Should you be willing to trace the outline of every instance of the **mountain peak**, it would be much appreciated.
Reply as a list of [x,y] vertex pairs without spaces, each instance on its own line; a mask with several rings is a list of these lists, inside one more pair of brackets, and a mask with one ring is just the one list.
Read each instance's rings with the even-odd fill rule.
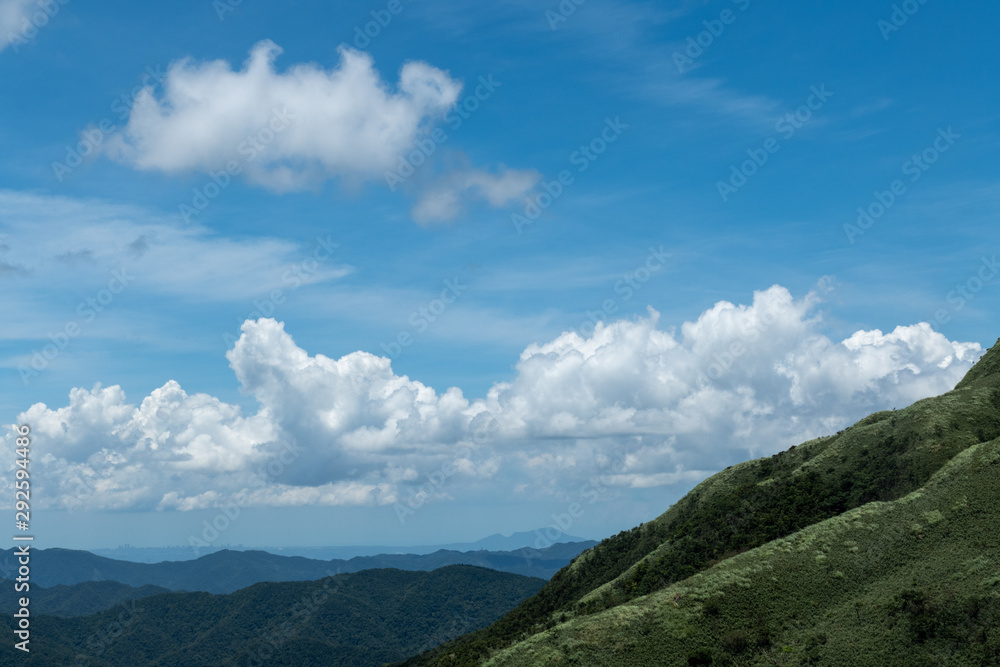
[[1000,385],[1000,338],[992,348],[990,348],[986,353],[968,372],[963,379],[955,388],[959,389],[974,386],[989,384],[994,385]]

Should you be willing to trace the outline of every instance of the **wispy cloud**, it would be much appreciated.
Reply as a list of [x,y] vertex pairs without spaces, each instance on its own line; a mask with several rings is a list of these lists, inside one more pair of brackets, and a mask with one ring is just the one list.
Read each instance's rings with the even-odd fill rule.
[[[269,237],[238,238],[222,236],[204,227],[180,224],[178,219],[157,215],[141,208],[108,203],[0,190],[0,218],[10,251],[23,265],[19,272],[31,276],[23,286],[27,289],[56,289],[68,285],[107,282],[107,272],[124,267],[137,276],[137,284],[145,292],[181,297],[193,301],[221,301],[253,299],[277,287],[287,286],[289,265],[302,258],[303,250],[301,244]],[[311,283],[333,280],[347,274],[352,268],[334,260],[301,280]]]
[[[753,125],[770,124],[781,104],[763,94],[743,92],[722,78],[700,76],[696,71],[680,72],[674,61],[674,53],[685,48],[687,35],[681,35],[672,26],[677,20],[705,8],[705,3],[689,2],[669,11],[647,2],[617,0],[613,2],[583,7],[552,35],[551,39],[561,39],[574,47],[574,57],[593,62],[594,76],[600,76],[610,86],[637,98],[663,105],[693,107],[699,110],[698,121],[714,123],[737,120]],[[663,42],[664,33],[671,33],[673,41]],[[737,4],[730,8],[738,15]]]

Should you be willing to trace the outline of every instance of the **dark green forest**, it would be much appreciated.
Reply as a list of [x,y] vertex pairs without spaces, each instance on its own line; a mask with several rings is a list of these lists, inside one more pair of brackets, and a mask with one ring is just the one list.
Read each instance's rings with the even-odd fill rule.
[[[13,650],[9,644],[3,651],[3,664],[50,666],[89,665],[96,667],[129,666],[171,667],[277,665],[292,666],[323,665],[349,666],[374,665],[399,660],[496,620],[543,585],[543,580],[471,566],[455,565],[428,572],[377,569],[304,582],[261,583],[225,596],[206,593],[166,593],[130,601],[94,615],[72,618],[33,615],[30,657]],[[8,634],[13,628],[13,618],[4,616]]]
[[[111,559],[85,551],[56,548],[31,551],[35,574],[33,581],[43,587],[101,581],[113,581],[136,587],[151,585],[178,591],[202,591],[214,593],[230,593],[259,582],[299,581],[314,580],[331,575],[380,568],[428,571],[455,564],[464,564],[548,579],[577,555],[596,542],[557,543],[543,549],[524,548],[511,551],[481,551],[461,552],[443,549],[429,554],[386,554],[345,559],[322,560],[293,556],[284,556],[256,550],[241,551],[221,550],[193,560],[144,563]],[[17,559],[12,548],[0,553],[0,571],[16,572]]]
[[[161,593],[169,592],[165,588],[149,585],[136,588],[113,581],[98,581],[96,582],[85,582],[69,586],[59,585],[47,589],[33,584],[28,593],[31,603],[30,608],[33,613],[67,617],[84,616],[97,613],[130,600],[142,598]],[[16,592],[14,581],[0,580],[0,613],[13,614],[19,609],[18,600],[26,594]]]

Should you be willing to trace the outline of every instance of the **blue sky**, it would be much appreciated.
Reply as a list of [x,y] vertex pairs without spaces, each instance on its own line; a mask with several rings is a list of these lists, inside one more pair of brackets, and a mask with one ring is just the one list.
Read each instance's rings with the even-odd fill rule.
[[[1000,8],[980,4],[835,2],[788,7],[761,2],[502,2],[468,8],[445,2],[179,2],[163,5],[0,0],[0,276],[6,320],[0,340],[2,423],[29,423],[35,430],[36,529],[45,545],[185,544],[228,505],[242,509],[214,541],[263,545],[442,543],[547,526],[579,504],[568,533],[598,538],[655,517],[702,478],[728,465],[836,430],[862,415],[947,390],[997,337],[997,260],[997,52],[991,45]],[[423,162],[398,182],[401,162]]]

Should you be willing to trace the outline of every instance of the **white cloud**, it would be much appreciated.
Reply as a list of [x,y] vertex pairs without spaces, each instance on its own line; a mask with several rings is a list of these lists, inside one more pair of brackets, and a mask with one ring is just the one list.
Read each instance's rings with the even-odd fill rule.
[[455,103],[462,86],[442,70],[414,61],[402,67],[396,92],[389,91],[368,54],[341,47],[339,67],[327,71],[314,64],[300,64],[283,73],[275,72],[274,61],[282,49],[267,39],[254,46],[243,70],[235,71],[224,61],[196,63],[187,58],[169,66],[161,101],[150,93],[137,99],[125,128],[108,142],[109,154],[138,168],[172,172],[219,170],[233,159],[242,165],[250,181],[279,191],[308,188],[330,176],[356,175],[377,177],[411,146],[418,133]]
[[[396,171],[402,157],[412,152],[418,139],[426,141],[432,127],[456,102],[463,85],[444,71],[421,61],[404,63],[394,89],[382,79],[369,54],[340,46],[340,65],[328,70],[314,64],[299,64],[282,73],[275,70],[274,63],[281,50],[274,42],[265,39],[254,46],[242,70],[236,71],[223,61],[197,63],[187,58],[169,66],[161,100],[150,91],[137,99],[126,126],[107,141],[105,151],[110,157],[142,170],[219,172],[234,162],[248,181],[279,193],[313,188],[334,177],[350,183],[384,179],[384,174]],[[536,172],[504,169],[498,174],[474,169],[445,178],[420,199],[413,213],[422,221],[453,219],[460,210],[462,199],[479,198],[498,208],[523,195],[538,179]]]
[[34,425],[39,494],[53,504],[116,508],[198,509],[229,501],[242,490],[252,504],[280,506],[315,504],[390,504],[409,496],[430,477],[448,469],[449,486],[424,492],[438,498],[504,494],[529,480],[525,492],[569,497],[583,481],[601,474],[604,485],[625,490],[693,483],[710,472],[755,455],[767,454],[839,429],[874,410],[903,405],[951,389],[983,352],[979,344],[952,342],[923,323],[888,332],[860,331],[838,343],[822,334],[816,292],[796,300],[780,285],[756,293],[750,306],[720,302],[675,332],[659,329],[659,315],[598,325],[590,337],[568,332],[547,343],[530,345],[521,355],[513,381],[495,384],[484,399],[468,400],[457,387],[440,392],[392,371],[389,359],[357,351],[336,359],[306,353],[275,320],[248,321],[227,358],[241,386],[260,406],[251,417],[207,394],[188,394],[175,382],[167,382],[135,407],[118,387],[73,390],[68,407],[32,406],[19,420]]
[[[123,269],[135,279],[128,284],[129,290],[138,289],[196,300],[252,300],[274,289],[328,281],[347,275],[352,269],[340,262],[331,239],[325,236],[303,245],[272,237],[236,238],[221,236],[198,224],[184,225],[179,220],[159,217],[139,208],[101,202],[23,193],[0,189],[0,227],[10,251],[0,248],[0,261],[5,254],[16,257],[27,288],[50,289],[78,288],[90,284],[94,290],[107,284],[112,271]],[[301,267],[315,258],[319,261],[307,271]]]
[[[469,403],[456,387],[440,394],[420,383],[393,373],[389,359],[362,352],[354,352],[336,360],[320,355],[313,357],[297,346],[281,324],[269,319],[244,324],[242,337],[226,356],[244,390],[252,395],[268,412],[271,420],[293,441],[315,445],[314,455],[329,464],[336,464],[348,459],[351,465],[383,465],[393,462],[400,463],[412,455],[423,457],[444,452],[461,439],[469,420]],[[323,475],[322,471],[302,470],[302,476]]]
[[0,52],[15,41],[20,38],[24,27],[28,21],[32,10],[37,8],[37,0],[0,0]]
[[417,223],[428,223],[454,220],[462,211],[464,201],[473,198],[485,200],[493,207],[500,208],[511,202],[523,198],[541,180],[541,174],[532,170],[514,170],[501,166],[500,172],[496,174],[474,169],[455,172],[441,179],[433,186],[422,193],[411,214]]

